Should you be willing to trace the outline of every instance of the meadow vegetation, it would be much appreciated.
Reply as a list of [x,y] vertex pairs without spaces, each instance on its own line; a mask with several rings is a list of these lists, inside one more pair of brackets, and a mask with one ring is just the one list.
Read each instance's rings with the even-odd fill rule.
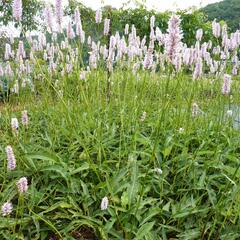
[[[127,25],[118,32],[111,32],[111,20],[101,19],[101,11],[96,12],[96,25],[103,44],[85,35],[79,12],[76,8],[73,19],[63,28],[61,0],[57,0],[55,8],[47,7],[45,11],[46,32],[40,32],[36,39],[26,33],[24,42],[20,39],[9,36],[0,65],[1,87],[0,124],[0,203],[1,207],[0,226],[0,239],[20,239],[124,239],[128,240],[175,239],[240,239],[239,215],[240,211],[239,132],[239,60],[240,32],[228,33],[226,25],[222,26],[215,20],[212,24],[211,41],[204,42],[204,30],[198,29],[195,43],[189,46],[184,43],[181,26],[181,18],[174,14],[168,19],[168,27],[166,32],[158,28],[153,15],[149,20],[150,32],[146,32],[147,38],[140,38],[134,25]],[[20,0],[14,0],[13,18],[20,24],[22,13]],[[83,58],[82,51],[86,48],[88,53],[87,62]]]

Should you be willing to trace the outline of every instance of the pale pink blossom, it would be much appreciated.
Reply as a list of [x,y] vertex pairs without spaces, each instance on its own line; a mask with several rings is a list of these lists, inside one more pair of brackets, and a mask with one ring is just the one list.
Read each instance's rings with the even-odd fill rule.
[[63,13],[62,0],[56,0],[55,3],[56,19],[56,20],[58,27],[58,31],[61,32],[62,24],[63,17]]
[[3,204],[1,209],[2,213],[3,218],[4,217],[11,214],[13,209],[12,203],[11,202],[7,202]]
[[221,27],[220,23],[216,22],[216,18],[212,23],[212,27],[213,35],[217,38],[219,38],[221,35]]
[[53,13],[51,7],[46,7],[45,10],[45,19],[47,27],[48,32],[52,32],[53,28]]
[[126,24],[125,26],[125,30],[124,31],[125,35],[128,35],[129,31],[129,24]]
[[168,23],[168,28],[167,30],[168,34],[166,35],[165,44],[165,50],[167,55],[172,63],[174,63],[175,58],[178,56],[182,49],[182,41],[181,43],[182,36],[182,32],[180,26],[180,17],[176,15],[173,15],[170,19]]
[[203,34],[203,30],[202,29],[198,29],[196,33],[196,39],[197,41],[201,41]]
[[231,87],[231,76],[227,74],[224,74],[224,82],[222,88],[222,94],[227,95],[230,93]]
[[100,23],[101,23],[102,19],[102,11],[99,9],[96,11],[95,20],[97,24]]
[[202,66],[203,68],[202,63],[202,58],[198,58],[195,68],[193,75],[193,80],[199,79],[201,77],[202,73]]
[[150,28],[154,28],[155,26],[155,16],[151,16],[150,21]]
[[22,122],[23,126],[28,126],[28,121],[29,121],[28,117],[28,113],[27,110],[23,110],[25,111],[22,111]]
[[21,194],[25,193],[28,189],[28,182],[26,177],[23,177],[19,179],[16,184],[19,192]]
[[12,118],[11,121],[11,126],[13,133],[18,133],[19,123],[18,124],[18,119],[16,118]]
[[107,209],[108,207],[109,201],[107,197],[106,196],[102,199],[101,204],[101,209],[102,211]]
[[22,17],[22,0],[13,0],[12,8],[13,12],[13,16],[16,21],[21,21]]
[[106,37],[109,33],[110,27],[110,19],[105,18],[104,23],[104,34]]
[[5,150],[6,150],[7,158],[7,163],[8,161],[7,168],[10,170],[14,170],[16,167],[16,161],[15,156],[13,150],[11,146],[7,146]]
[[71,22],[69,21],[67,28],[67,36],[69,39],[73,39],[75,36],[74,30],[73,30]]

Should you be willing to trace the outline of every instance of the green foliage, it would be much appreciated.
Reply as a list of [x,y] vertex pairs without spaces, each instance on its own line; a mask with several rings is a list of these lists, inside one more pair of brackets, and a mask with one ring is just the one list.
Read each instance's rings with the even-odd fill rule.
[[225,20],[228,25],[230,29],[230,30],[234,31],[238,29],[239,29],[240,18],[239,14],[240,8],[240,0],[225,0],[215,3],[211,4],[202,9],[203,12],[207,15],[209,20],[211,21],[215,19],[217,19],[218,21]]
[[[22,31],[26,32],[27,30],[29,31],[36,30],[38,27],[39,21],[37,18],[39,15],[40,10],[41,12],[42,5],[41,1],[37,0],[24,0],[22,1],[23,9],[23,14],[21,24]],[[6,25],[10,22],[13,21],[12,12],[12,0],[2,0],[4,1],[0,1],[0,13],[1,11],[0,20],[0,26],[2,25]],[[19,23],[15,23],[16,28],[18,25],[19,27]]]
[[[240,98],[238,93],[240,85],[238,75],[232,79],[231,95],[222,95],[221,90],[223,80],[220,74],[203,77],[195,82],[184,69],[178,73],[173,71],[169,74],[169,69],[154,72],[139,70],[133,73],[131,61],[114,66],[114,70],[110,75],[102,65],[100,60],[98,69],[86,72],[86,79],[81,80],[79,76],[84,69],[80,60],[73,63],[73,71],[62,74],[61,70],[66,68],[65,58],[58,62],[57,70],[50,74],[48,62],[38,58],[43,52],[35,52],[33,70],[30,74],[14,72],[14,76],[9,79],[2,78],[3,83],[1,91],[8,94],[8,88],[18,81],[20,90],[18,94],[11,93],[0,106],[0,206],[7,201],[13,202],[13,212],[8,216],[0,216],[0,239],[58,239],[117,239],[121,240],[214,239],[240,239],[240,195],[239,186],[240,182],[239,113]],[[152,15],[156,15],[156,24],[165,32],[170,13],[156,14],[143,8],[126,10],[122,9],[118,10],[106,7],[103,15],[112,18],[112,32],[123,29],[125,24],[135,24],[141,37],[149,32],[149,20]],[[194,44],[195,32],[198,28],[203,28],[206,40],[211,37],[210,32],[211,25],[205,22],[205,16],[200,12],[189,13],[185,11],[180,11],[185,42],[190,45]],[[87,35],[93,32],[95,39],[101,39],[103,24],[96,26],[93,11],[81,5],[81,12],[83,27]],[[17,135],[11,131],[11,117],[21,118],[21,113],[25,108],[29,114],[29,123],[27,127],[20,124]],[[16,157],[17,167],[14,171],[7,170],[7,162],[5,148],[8,144],[12,146]],[[22,176],[28,177],[29,189],[25,194],[19,195],[15,182]],[[81,58],[83,49],[77,39],[69,40],[72,48],[77,47]],[[100,210],[101,201],[107,195],[109,204],[106,210]],[[197,116],[192,116],[192,105],[196,101],[200,109]],[[76,4],[72,2],[66,12],[72,15]],[[11,59],[11,66],[15,71],[20,63]],[[24,87],[22,82],[28,77],[32,85]],[[64,57],[69,56],[71,49],[63,49]],[[227,109],[232,109],[234,113],[231,117],[226,114]],[[142,118],[144,111],[146,115]]]
[[183,31],[184,37],[184,42],[189,46],[194,45],[196,41],[196,31],[201,28],[201,30],[202,28],[204,33],[203,37],[203,41],[208,41],[213,38],[212,37],[212,32],[211,23],[207,22],[207,18],[205,14],[198,10],[193,10],[193,12],[189,13],[189,11],[183,10],[184,11],[179,11],[178,13],[181,17],[181,23]]
[[[187,75],[181,73],[174,76],[167,76],[140,71],[135,75],[129,70],[116,69],[111,76],[111,91],[110,100],[106,102],[107,74],[101,69],[88,73],[86,81],[79,80],[76,76],[79,70],[62,78],[58,72],[54,78],[49,78],[47,66],[40,65],[35,67],[35,74],[41,73],[44,77],[33,81],[38,92],[32,93],[22,89],[19,96],[11,96],[10,102],[1,108],[0,127],[1,131],[0,146],[1,168],[0,183],[0,205],[10,199],[14,205],[14,210],[9,218],[0,217],[0,233],[1,239],[38,239],[78,239],[77,236],[96,235],[100,239],[168,239],[172,238],[185,239],[223,239],[230,236],[234,239],[239,239],[239,218],[240,206],[239,185],[240,181],[239,166],[239,131],[232,128],[233,119],[223,115],[229,103],[233,106],[240,103],[238,78],[233,80],[232,98],[222,96],[221,90],[222,79],[216,78],[214,83],[210,85],[210,79],[202,79],[198,82],[194,81]],[[20,125],[18,137],[11,134],[10,121],[12,116],[20,118],[22,109],[27,109],[30,116],[30,123],[27,129]],[[5,147],[8,143],[12,145],[17,159],[17,169],[11,172],[6,170],[6,158]],[[23,175],[29,179],[29,190],[21,199],[16,191],[15,181]],[[197,117],[191,117],[191,103],[197,99],[201,112]],[[109,198],[109,207],[104,212],[100,210],[101,199],[105,196]],[[143,110],[147,113],[146,120],[140,121]],[[161,168],[163,173],[159,174],[154,168]],[[61,79],[56,89],[55,79]],[[58,91],[63,91],[63,97],[59,96]],[[179,127],[184,128],[184,132],[179,132]]]

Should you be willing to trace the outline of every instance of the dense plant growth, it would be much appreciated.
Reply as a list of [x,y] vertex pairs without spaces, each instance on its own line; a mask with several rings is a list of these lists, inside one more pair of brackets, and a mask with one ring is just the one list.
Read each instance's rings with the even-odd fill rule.
[[[11,37],[7,39],[0,65],[1,92],[0,143],[0,204],[1,208],[0,223],[0,239],[7,239],[197,239],[240,239],[239,208],[239,163],[239,76],[239,58],[240,32],[229,33],[226,26],[214,21],[208,34],[213,41],[205,41],[206,30],[201,28],[194,32],[184,30],[185,37],[189,33],[189,45],[184,41],[182,27],[185,20],[176,14],[166,17],[167,26],[161,24],[157,17],[149,14],[147,27],[140,37],[131,17],[120,23],[118,30],[100,9],[93,15],[95,24],[75,8],[66,28],[64,28],[61,0],[57,0],[54,8],[48,6],[44,9],[45,31],[34,37],[26,34],[23,39]],[[14,21],[21,23],[22,8],[18,7],[13,12]],[[95,31],[90,35],[84,27],[93,23]],[[20,6],[21,0],[15,0],[13,6]]]

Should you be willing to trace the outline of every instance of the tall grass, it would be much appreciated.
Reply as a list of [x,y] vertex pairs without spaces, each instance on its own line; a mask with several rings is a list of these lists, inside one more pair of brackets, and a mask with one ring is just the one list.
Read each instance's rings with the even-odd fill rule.
[[[140,72],[135,75],[129,71],[116,70],[111,76],[111,90],[110,99],[106,100],[106,73],[100,70],[88,74],[85,81],[76,79],[74,75],[62,78],[59,88],[64,96],[58,96],[47,79],[38,80],[45,88],[34,94],[25,92],[18,97],[11,97],[9,102],[1,106],[1,196],[1,203],[11,199],[15,207],[14,213],[8,217],[1,217],[0,233],[3,239],[48,239],[52,236],[62,239],[74,239],[74,233],[89,229],[100,239],[167,239],[174,237],[181,239],[223,239],[230,236],[234,239],[238,238],[239,189],[239,160],[238,131],[232,128],[233,118],[226,115],[226,110],[229,100],[221,95],[221,80],[216,79],[211,86],[208,79],[203,79],[199,82],[192,81],[187,75],[162,76],[157,73]],[[19,118],[22,109],[27,109],[30,116],[29,128],[20,127],[18,137],[11,134],[10,123],[11,117],[15,116]],[[11,144],[17,158],[17,170],[10,172],[6,170],[5,146]],[[15,183],[20,176],[26,176],[29,181],[29,189],[22,199],[18,196]],[[100,211],[101,198],[108,196],[109,204],[108,210]],[[200,111],[196,117],[192,117],[192,103],[197,100]],[[238,104],[239,100],[237,96],[231,100],[234,105]],[[142,113],[146,111],[146,119],[141,120]],[[162,174],[155,170],[162,169]],[[234,89],[238,89],[237,81]]]

